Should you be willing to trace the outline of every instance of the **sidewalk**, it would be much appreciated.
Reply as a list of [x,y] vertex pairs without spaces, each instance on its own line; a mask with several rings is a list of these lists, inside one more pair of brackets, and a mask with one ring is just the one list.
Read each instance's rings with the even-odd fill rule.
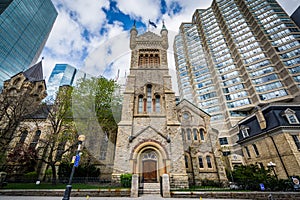
[[[133,199],[142,200],[164,200],[162,199],[169,200],[199,200],[199,198],[163,198],[159,196],[148,195],[144,195],[144,196],[136,198],[122,197],[88,197],[90,198],[84,197],[71,197],[70,200],[135,200]],[[0,196],[0,199],[3,200],[62,200],[62,197],[49,197],[31,196]],[[213,200],[213,199],[203,198],[201,199],[204,200]],[[214,199],[215,200],[226,200],[224,199]],[[225,199],[227,200],[234,200],[236,199]]]

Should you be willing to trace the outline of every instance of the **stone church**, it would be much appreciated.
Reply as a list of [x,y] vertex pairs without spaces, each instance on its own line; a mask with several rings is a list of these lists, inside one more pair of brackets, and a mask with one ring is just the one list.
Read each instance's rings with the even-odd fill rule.
[[160,177],[165,174],[169,175],[170,188],[188,188],[190,184],[200,184],[205,180],[212,180],[220,182],[227,182],[225,170],[218,146],[217,131],[210,128],[210,116],[200,109],[186,100],[183,100],[176,105],[175,94],[172,90],[171,76],[169,74],[167,55],[168,43],[168,31],[164,24],[159,35],[149,31],[139,35],[134,24],[130,32],[131,64],[124,95],[121,121],[118,125],[118,131],[115,152],[115,156],[112,177],[113,181],[119,182],[121,174],[129,173],[138,175],[139,184],[144,183],[156,183],[160,182]]

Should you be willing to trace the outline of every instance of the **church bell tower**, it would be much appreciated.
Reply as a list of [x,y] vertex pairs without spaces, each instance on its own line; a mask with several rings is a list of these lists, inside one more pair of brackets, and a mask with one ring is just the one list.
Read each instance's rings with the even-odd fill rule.
[[188,188],[188,179],[184,159],[184,152],[182,138],[180,134],[180,124],[177,117],[175,98],[175,94],[172,90],[171,78],[169,74],[167,57],[168,41],[168,31],[164,24],[159,35],[149,31],[139,35],[134,23],[130,33],[131,64],[124,95],[121,121],[118,125],[118,130],[114,163],[114,168],[112,176],[113,180],[119,182],[121,174],[129,173],[138,175],[140,182],[147,183],[160,182],[160,177],[164,174],[168,174],[171,188]]

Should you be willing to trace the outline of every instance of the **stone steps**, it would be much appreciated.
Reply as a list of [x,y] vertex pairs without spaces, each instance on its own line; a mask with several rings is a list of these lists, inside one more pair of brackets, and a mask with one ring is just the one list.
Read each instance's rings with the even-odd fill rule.
[[159,196],[160,192],[160,183],[144,183],[143,185],[143,189],[139,189],[139,194],[158,194]]

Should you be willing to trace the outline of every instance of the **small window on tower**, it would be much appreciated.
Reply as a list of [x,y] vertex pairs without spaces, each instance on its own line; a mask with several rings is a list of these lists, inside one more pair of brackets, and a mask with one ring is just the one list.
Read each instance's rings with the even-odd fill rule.
[[142,113],[143,111],[143,96],[141,95],[139,95],[138,100],[138,113]]

